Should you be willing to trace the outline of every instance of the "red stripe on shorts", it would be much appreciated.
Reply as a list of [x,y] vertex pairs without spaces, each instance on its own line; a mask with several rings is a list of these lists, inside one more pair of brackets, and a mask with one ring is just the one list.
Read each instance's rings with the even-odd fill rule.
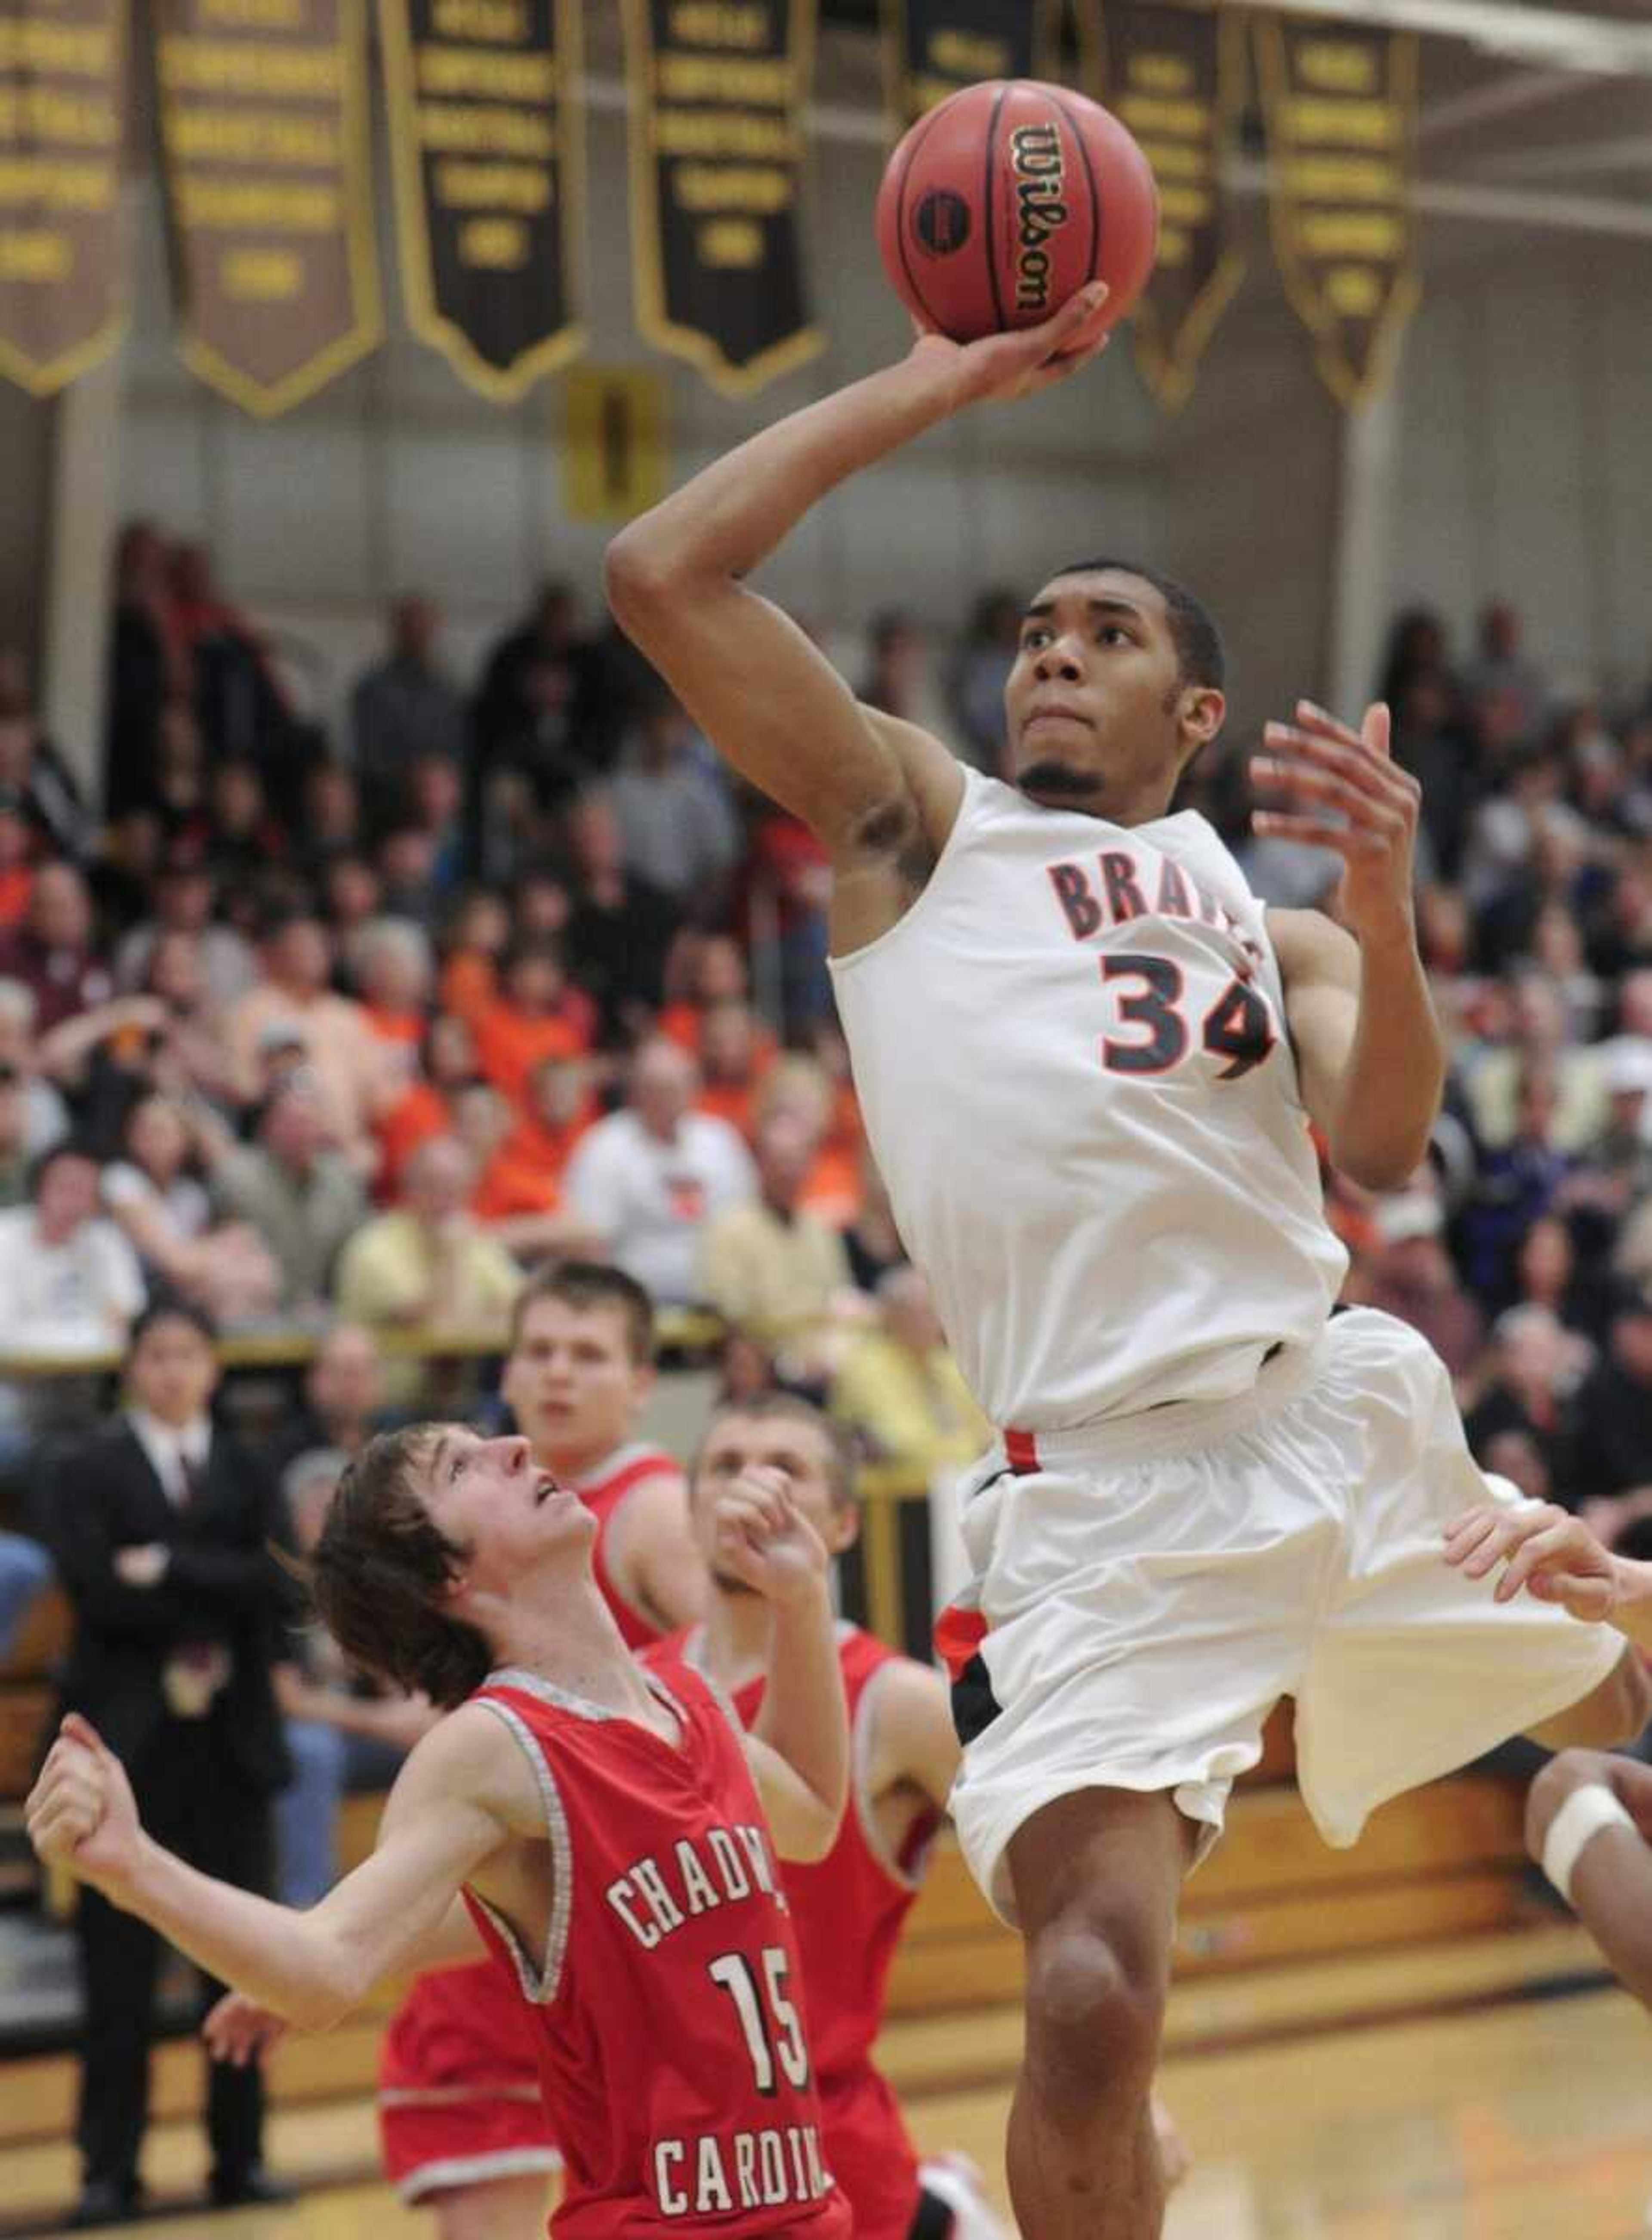
[[1035,1435],[1029,1431],[1010,1429],[1004,1431],[1003,1441],[1007,1463],[1011,1471],[1016,1474],[1031,1474],[1040,1468]]
[[953,1681],[957,1682],[978,1650],[989,1630],[986,1619],[981,1610],[949,1605],[940,1613],[936,1623],[934,1637],[936,1650],[944,1663]]

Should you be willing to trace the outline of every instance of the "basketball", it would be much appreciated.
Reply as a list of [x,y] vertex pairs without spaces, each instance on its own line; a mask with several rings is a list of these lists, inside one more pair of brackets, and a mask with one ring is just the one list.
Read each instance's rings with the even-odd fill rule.
[[1129,131],[1102,105],[1063,88],[1029,80],[991,80],[965,88],[942,102],[911,127],[890,157],[880,189],[876,215],[880,250],[891,285],[923,326],[961,342],[1044,322],[1077,290],[1096,278],[1108,284],[1107,326],[1127,313],[1147,281],[1155,258],[1158,219],[1157,197],[1149,162]]

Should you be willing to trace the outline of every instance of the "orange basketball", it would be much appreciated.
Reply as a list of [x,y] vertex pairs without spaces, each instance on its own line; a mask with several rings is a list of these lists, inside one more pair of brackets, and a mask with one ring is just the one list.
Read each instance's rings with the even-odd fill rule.
[[1148,160],[1128,129],[1098,103],[1063,88],[1027,79],[984,81],[951,95],[913,125],[889,159],[876,212],[880,250],[891,285],[923,326],[960,341],[1040,323],[1080,288],[1098,277],[1108,283],[1107,325],[1128,312],[1151,272],[1157,241],[1158,199]]

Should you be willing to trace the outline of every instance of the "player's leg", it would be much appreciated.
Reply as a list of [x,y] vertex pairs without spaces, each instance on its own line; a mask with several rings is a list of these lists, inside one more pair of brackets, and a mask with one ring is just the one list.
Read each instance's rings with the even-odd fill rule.
[[425,2197],[433,2213],[436,2240],[541,2240],[546,2221],[548,2180],[543,2170],[503,2177],[442,2190]]
[[1591,1691],[1557,1717],[1529,1729],[1530,1738],[1555,1752],[1570,1747],[1606,1748],[1634,1740],[1640,1735],[1652,1714],[1652,1688],[1638,1650],[1628,1643],[1613,1670]]
[[1074,1791],[1042,1808],[1014,1834],[1007,1861],[1027,1957],[1026,2044],[1009,2125],[1009,2161],[1011,2197],[1023,2230],[1042,2240],[1154,2240],[1162,2226],[1166,2187],[1149,2106],[1162,2029],[1176,1903],[1197,1832],[1166,1793],[1099,1789]]

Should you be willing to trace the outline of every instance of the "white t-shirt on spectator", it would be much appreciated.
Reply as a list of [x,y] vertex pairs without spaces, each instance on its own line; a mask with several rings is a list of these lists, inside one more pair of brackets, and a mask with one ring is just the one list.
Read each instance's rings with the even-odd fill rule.
[[723,1209],[756,1196],[756,1171],[738,1130],[716,1117],[690,1112],[679,1123],[674,1141],[666,1144],[644,1128],[635,1114],[622,1110],[596,1123],[580,1141],[563,1178],[566,1199],[582,1221],[603,1236],[611,1258],[663,1304],[686,1304],[699,1297],[697,1274],[702,1237],[707,1222]]
[[97,1354],[122,1343],[127,1325],[143,1306],[146,1292],[137,1257],[124,1236],[108,1220],[95,1218],[83,1223],[63,1244],[48,1247],[37,1235],[35,1208],[27,1205],[0,1211],[0,1351],[70,1358]]
[[177,1177],[163,1192],[132,1162],[117,1161],[104,1168],[100,1183],[104,1204],[116,1210],[137,1204],[150,1204],[165,1213],[182,1236],[193,1239],[204,1235],[211,1224],[211,1203],[204,1186],[187,1174]]

